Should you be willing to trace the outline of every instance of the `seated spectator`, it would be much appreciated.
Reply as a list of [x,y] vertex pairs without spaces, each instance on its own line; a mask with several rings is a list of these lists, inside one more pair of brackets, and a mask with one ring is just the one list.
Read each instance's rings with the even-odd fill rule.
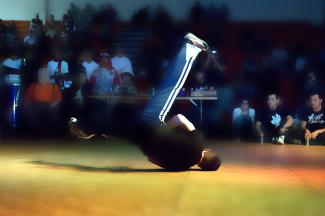
[[248,100],[243,100],[241,103],[240,107],[238,107],[233,110],[232,119],[233,128],[236,139],[243,140],[249,141],[252,137],[253,139],[253,132],[255,117],[255,111],[252,107],[251,109]]
[[116,70],[119,75],[122,73],[127,71],[128,72],[132,74],[133,74],[133,70],[132,65],[130,59],[125,56],[125,54],[121,48],[118,48],[116,52],[116,54],[112,59],[112,65],[115,70]]
[[303,116],[301,125],[303,130],[305,131],[305,139],[308,144],[310,140],[312,144],[318,144],[325,145],[325,111],[322,105],[323,100],[320,92],[314,92],[309,94],[309,99],[310,109],[307,110]]
[[81,106],[85,105],[85,101],[87,100],[87,97],[90,93],[90,86],[88,82],[87,83],[87,78],[86,71],[85,73],[83,66],[82,69],[81,69],[75,74],[72,86],[71,87],[67,92],[66,90],[66,96],[65,94],[68,103],[72,106],[74,107]]
[[68,64],[67,62],[63,60],[62,53],[60,50],[56,49],[53,52],[53,59],[48,62],[47,67],[51,77],[51,82],[54,83],[55,83],[61,87],[62,89],[70,87],[70,83],[64,80],[64,76],[68,74],[69,70]]
[[98,70],[94,71],[92,75],[91,74],[90,83],[92,87],[93,85],[94,94],[99,95],[111,94],[114,90],[114,87],[120,83],[119,77],[117,73],[114,70],[110,69],[110,59],[108,53],[102,53],[100,57],[99,68]]
[[38,82],[31,84],[28,88],[25,97],[25,107],[27,122],[30,127],[36,131],[43,129],[46,130],[46,129],[55,128],[57,124],[59,112],[59,108],[58,107],[62,100],[62,96],[60,88],[55,84],[50,83],[50,76],[47,68],[41,68],[38,72]]
[[13,51],[8,58],[5,59],[2,63],[3,67],[5,67],[16,70],[20,70],[20,69],[22,65],[22,60],[23,59],[19,58],[18,53],[17,51]]
[[87,81],[87,77],[85,71],[81,68],[77,73],[74,80],[72,85],[66,93],[65,96],[65,111],[67,115],[68,118],[73,116],[80,120],[81,118],[83,122],[87,122],[88,112],[88,100],[89,90],[90,92],[89,84]]
[[269,142],[280,144],[285,144],[285,136],[288,129],[293,123],[293,117],[280,106],[280,100],[279,96],[275,93],[270,93],[267,97],[267,107],[263,111],[258,113],[257,118],[256,126],[257,134],[261,137],[263,137],[264,141]]
[[136,93],[136,89],[133,80],[133,74],[129,72],[125,72],[120,75],[121,79],[119,87],[119,94],[122,95],[135,95]]
[[89,80],[93,72],[99,69],[99,65],[93,60],[93,56],[91,52],[89,51],[85,51],[87,52],[84,52],[83,56],[83,60],[82,65],[85,69],[87,79]]

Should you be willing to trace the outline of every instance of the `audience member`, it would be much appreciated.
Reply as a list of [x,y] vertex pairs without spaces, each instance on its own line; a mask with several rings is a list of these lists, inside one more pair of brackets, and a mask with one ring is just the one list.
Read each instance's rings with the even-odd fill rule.
[[58,127],[59,113],[59,106],[62,100],[62,96],[60,88],[55,84],[50,83],[50,74],[46,67],[39,69],[38,74],[38,82],[34,83],[29,86],[25,96],[25,111],[27,123],[34,132],[51,132],[52,128],[54,133]]
[[20,70],[20,69],[22,65],[22,60],[23,59],[19,58],[18,53],[15,49],[14,52],[13,50],[8,58],[7,58],[2,62],[2,66],[5,67],[16,70]]
[[90,79],[90,83],[93,87],[93,90],[94,94],[99,95],[111,94],[114,90],[114,87],[120,83],[119,77],[117,73],[114,70],[110,69],[110,59],[108,53],[101,53],[100,57],[99,68],[98,70],[94,71]]
[[83,54],[83,60],[82,65],[85,69],[87,79],[89,80],[91,76],[94,72],[95,71],[99,69],[99,65],[93,60],[93,56],[91,52],[89,51],[85,51]]
[[121,48],[118,48],[116,52],[116,55],[111,59],[113,68],[117,71],[119,75],[124,72],[128,72],[132,74],[134,74],[131,62],[129,58],[125,56],[125,54]]
[[58,84],[61,89],[68,88],[69,88],[71,84],[70,82],[65,80],[66,78],[66,76],[69,72],[69,67],[67,62],[63,60],[62,53],[59,49],[55,49],[53,52],[53,59],[48,62],[47,67],[51,77],[51,80],[52,82]]
[[309,108],[304,114],[302,117],[302,122],[301,124],[302,128],[305,132],[305,138],[307,143],[325,145],[325,111],[322,105],[323,99],[320,92],[312,92],[309,96],[309,103],[310,107]]
[[57,34],[57,25],[55,21],[54,16],[51,14],[49,18],[46,23],[46,34],[45,32],[46,36],[48,36],[50,38],[54,38]]
[[125,72],[120,75],[120,77],[121,79],[118,91],[119,95],[135,95],[137,91],[133,81],[133,74],[129,72]]
[[80,67],[79,71],[75,74],[75,78],[71,87],[66,91],[65,98],[65,113],[67,118],[66,119],[73,117],[77,118],[78,119],[82,119],[86,124],[88,121],[88,117],[92,114],[88,112],[89,105],[88,102],[88,97],[90,93],[90,87],[87,78],[86,72],[85,72],[83,67]]
[[256,129],[259,136],[263,137],[264,141],[269,142],[280,144],[285,144],[285,136],[288,129],[293,123],[293,119],[291,115],[280,106],[280,100],[279,96],[275,93],[271,93],[267,95],[267,107],[262,111],[258,112],[256,125]]
[[234,134],[236,139],[241,140],[245,140],[247,141],[252,139],[253,137],[254,126],[255,116],[255,111],[252,107],[251,109],[248,100],[243,100],[240,105],[240,107],[238,107],[233,110],[232,119],[233,128]]

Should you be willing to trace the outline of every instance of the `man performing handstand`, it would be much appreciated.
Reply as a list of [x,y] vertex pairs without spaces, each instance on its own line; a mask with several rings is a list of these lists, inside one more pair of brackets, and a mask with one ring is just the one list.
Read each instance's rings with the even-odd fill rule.
[[[220,167],[221,162],[214,152],[208,149],[204,149],[202,142],[193,124],[187,118],[180,114],[176,115],[165,121],[167,115],[172,106],[190,71],[193,63],[197,56],[202,51],[207,51],[208,47],[207,43],[188,32],[185,37],[185,42],[172,63],[155,94],[140,112],[132,112],[126,107],[117,108],[113,116],[113,122],[112,127],[108,130],[110,135],[127,140],[139,146],[143,153],[147,156],[149,161],[165,169],[175,171],[186,170],[197,164],[203,170],[216,170]],[[70,130],[73,135],[86,139],[90,137],[77,128],[75,119],[70,121]]]

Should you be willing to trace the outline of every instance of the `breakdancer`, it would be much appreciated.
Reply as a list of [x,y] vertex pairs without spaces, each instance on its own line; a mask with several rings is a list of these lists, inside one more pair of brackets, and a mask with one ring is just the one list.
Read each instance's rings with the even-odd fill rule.
[[[149,161],[165,169],[175,171],[186,170],[197,164],[202,170],[212,171],[218,169],[221,163],[216,154],[209,149],[205,149],[199,135],[194,126],[186,117],[180,114],[174,116],[166,120],[166,116],[171,108],[191,69],[192,65],[198,54],[202,51],[208,51],[208,44],[191,33],[186,34],[184,43],[162,80],[161,84],[156,93],[148,102],[143,109],[134,112],[127,106],[117,106],[113,115],[112,126],[107,132],[114,137],[125,139],[139,146],[143,153],[147,156]],[[80,138],[87,139],[93,137],[93,135],[88,135],[78,128],[76,119],[72,118],[69,123],[71,133]]]

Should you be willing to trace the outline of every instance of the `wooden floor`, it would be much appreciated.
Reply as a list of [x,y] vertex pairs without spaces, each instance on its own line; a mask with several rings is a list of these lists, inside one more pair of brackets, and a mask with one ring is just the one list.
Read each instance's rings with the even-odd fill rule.
[[53,142],[23,143],[13,143],[3,142],[0,146],[0,216],[24,215],[31,216],[65,215],[69,216],[80,215],[124,215],[148,215],[152,216],[205,215],[260,215],[325,215],[325,146],[272,145],[246,144],[237,145],[213,142],[209,142],[210,147],[217,151],[223,162],[222,166],[218,172],[202,172],[196,167],[189,171],[183,172],[165,172],[154,165],[149,163],[136,147],[124,143],[109,143],[99,141],[86,143],[57,143]]

